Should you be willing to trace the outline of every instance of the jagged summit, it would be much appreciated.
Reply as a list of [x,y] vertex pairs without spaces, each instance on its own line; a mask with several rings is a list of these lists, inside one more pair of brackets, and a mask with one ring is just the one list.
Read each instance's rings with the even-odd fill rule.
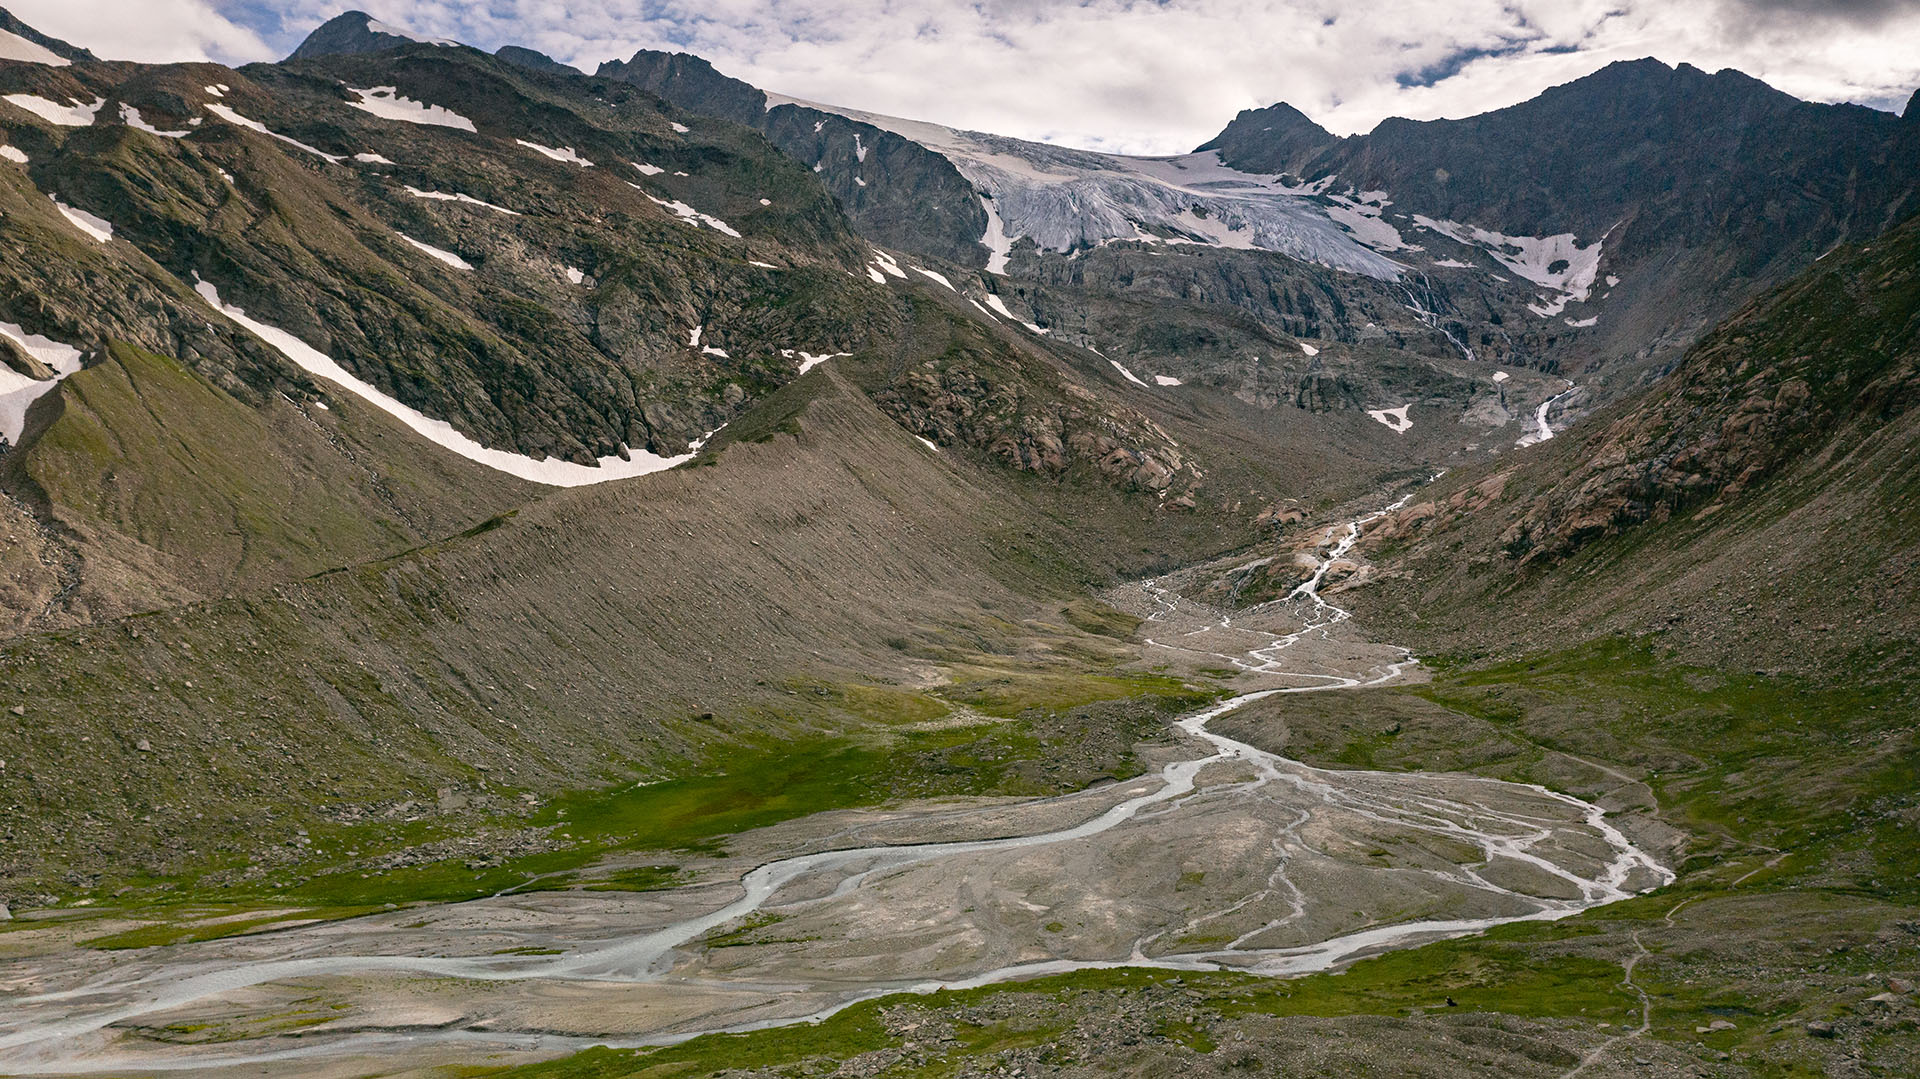
[[73,62],[93,62],[99,59],[89,51],[42,33],[19,19],[5,8],[0,8],[0,62],[11,60],[52,64],[58,66]]
[[1256,171],[1299,174],[1307,162],[1341,141],[1292,105],[1282,102],[1263,109],[1241,111],[1219,135],[1194,149],[1196,153],[1217,149],[1226,157],[1240,161],[1243,168],[1253,167]]
[[597,77],[618,79],[631,83],[668,100],[684,103],[697,101],[702,111],[756,127],[767,108],[767,95],[758,88],[718,72],[709,61],[695,55],[642,49],[626,61],[610,60],[602,63],[595,73]]
[[311,59],[322,56],[379,52],[415,44],[456,45],[453,41],[425,36],[377,20],[365,12],[354,10],[340,14],[317,27],[289,56],[289,60]]

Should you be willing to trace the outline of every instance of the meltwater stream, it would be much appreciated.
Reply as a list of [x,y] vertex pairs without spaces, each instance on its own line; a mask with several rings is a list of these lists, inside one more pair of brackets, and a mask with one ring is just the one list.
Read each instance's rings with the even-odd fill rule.
[[[1285,635],[1233,626],[1230,614],[1182,635],[1193,642],[1215,632],[1256,635],[1256,642],[1238,655],[1149,639],[1148,645],[1215,657],[1245,671],[1303,682],[1236,696],[1180,719],[1175,726],[1210,752],[1164,765],[1157,785],[1073,826],[995,839],[854,847],[776,859],[744,875],[740,897],[718,909],[625,939],[582,945],[558,955],[435,956],[330,954],[184,964],[129,978],[107,975],[69,990],[9,999],[0,1026],[0,1073],[27,1074],[187,1070],[353,1054],[438,1043],[550,1051],[592,1045],[666,1044],[713,1032],[753,1029],[821,1018],[859,1001],[890,993],[973,987],[1032,976],[1123,966],[1200,970],[1227,969],[1279,976],[1326,970],[1352,958],[1482,930],[1505,922],[1559,919],[1673,880],[1673,875],[1606,821],[1599,807],[1539,787],[1464,776],[1445,776],[1446,787],[1426,774],[1338,771],[1315,768],[1208,730],[1209,721],[1266,697],[1384,685],[1418,663],[1404,648],[1356,673],[1287,670],[1283,657],[1305,641],[1323,641],[1350,614],[1319,595],[1329,565],[1350,551],[1366,523],[1405,504],[1406,499],[1351,523],[1321,556],[1309,578],[1280,602],[1301,615],[1302,627]],[[833,995],[813,1014],[630,1039],[458,1030],[310,1035],[289,1047],[124,1052],[108,1043],[109,1027],[272,982],[390,971],[480,981],[539,979],[642,984],[664,980],[689,944],[714,929],[767,908],[784,887],[806,878],[839,874],[831,893],[776,905],[788,908],[835,902],[877,877],[949,859],[1083,841],[1131,822],[1177,809],[1199,795],[1201,771],[1228,764],[1255,778],[1226,788],[1243,794],[1274,784],[1353,817],[1477,847],[1482,862],[1422,871],[1483,896],[1496,896],[1520,913],[1375,925],[1308,944],[1258,948],[1253,941],[1304,912],[1304,899],[1295,900],[1292,914],[1239,934],[1223,946],[1197,951],[1146,951],[1146,936],[1123,958],[1024,962],[943,980],[884,977]],[[1577,873],[1532,849],[1555,837],[1558,823],[1517,808],[1499,809],[1458,797],[1456,787],[1480,787],[1509,798],[1525,790],[1537,803],[1558,803],[1583,821],[1606,848],[1590,875]],[[1498,859],[1523,865],[1556,882],[1563,899],[1506,889],[1477,870]],[[1161,623],[1185,603],[1154,580],[1139,585]]]

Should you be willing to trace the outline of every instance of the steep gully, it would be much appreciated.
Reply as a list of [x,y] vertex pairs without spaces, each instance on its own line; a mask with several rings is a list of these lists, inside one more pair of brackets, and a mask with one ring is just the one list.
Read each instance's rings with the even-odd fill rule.
[[[344,955],[337,940],[322,953],[245,961],[182,961],[129,974],[112,970],[72,988],[10,999],[0,1021],[0,1056],[10,1074],[191,1069],[420,1047],[425,1042],[550,1052],[596,1044],[658,1045],[713,1032],[757,1029],[822,1018],[860,1001],[891,993],[974,987],[1034,976],[1126,966],[1184,970],[1234,970],[1279,977],[1328,970],[1354,958],[1476,932],[1507,922],[1560,919],[1671,881],[1674,875],[1615,829],[1598,807],[1539,787],[1464,776],[1447,777],[1451,787],[1422,786],[1425,775],[1317,769],[1208,730],[1210,721],[1269,696],[1380,686],[1401,678],[1419,662],[1404,648],[1369,646],[1387,653],[1358,670],[1297,670],[1286,663],[1304,645],[1326,646],[1351,615],[1319,594],[1329,566],[1350,552],[1366,524],[1406,504],[1406,499],[1354,521],[1318,556],[1311,576],[1277,604],[1293,609],[1300,628],[1279,634],[1233,626],[1236,615],[1199,609],[1153,579],[1137,585],[1157,624],[1202,610],[1211,621],[1169,643],[1149,638],[1147,647],[1194,653],[1226,662],[1241,672],[1301,683],[1245,692],[1182,718],[1174,726],[1209,752],[1166,763],[1154,786],[1070,827],[982,840],[863,846],[780,858],[747,872],[734,902],[638,935],[582,944],[555,955]],[[1269,785],[1288,787],[1354,817],[1478,846],[1485,861],[1517,861],[1563,884],[1566,899],[1508,890],[1467,866],[1430,871],[1480,895],[1498,897],[1522,913],[1374,925],[1306,945],[1256,947],[1253,940],[1303,915],[1307,898],[1276,869],[1275,886],[1293,888],[1292,913],[1239,934],[1222,948],[1147,954],[1151,943],[1167,931],[1141,936],[1125,958],[1027,961],[940,980],[879,979],[810,1014],[632,1039],[451,1029],[314,1035],[258,1053],[232,1046],[129,1056],[108,1046],[110,1027],[277,981],[394,972],[491,982],[528,979],[632,983],[659,982],[685,957],[684,947],[711,931],[769,908],[833,903],[879,877],[948,859],[1084,841],[1124,826],[1146,827],[1206,792],[1259,790]],[[1518,797],[1559,807],[1605,846],[1597,871],[1583,876],[1532,849],[1559,837],[1541,813],[1465,800],[1459,790],[1487,789],[1487,803]],[[1177,642],[1222,632],[1254,633],[1260,641],[1237,655]],[[1250,781],[1197,789],[1201,771],[1225,764],[1253,774]],[[824,875],[838,882],[807,897],[774,902],[790,884]],[[1188,924],[1231,913],[1256,899],[1252,896]]]

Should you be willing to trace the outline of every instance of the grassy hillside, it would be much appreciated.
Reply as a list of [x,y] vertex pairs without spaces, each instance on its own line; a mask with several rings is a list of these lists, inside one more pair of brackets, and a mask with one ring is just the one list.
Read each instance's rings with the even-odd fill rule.
[[398,551],[490,516],[529,496],[531,485],[442,453],[382,452],[411,437],[381,415],[348,402],[335,409],[296,406],[283,397],[256,411],[174,360],[116,342],[91,366],[70,378],[43,404],[27,447],[0,457],[0,475],[22,508],[7,517],[11,556],[49,562],[57,570],[11,574],[4,606],[21,625],[57,601],[70,616],[105,616],[213,597]]

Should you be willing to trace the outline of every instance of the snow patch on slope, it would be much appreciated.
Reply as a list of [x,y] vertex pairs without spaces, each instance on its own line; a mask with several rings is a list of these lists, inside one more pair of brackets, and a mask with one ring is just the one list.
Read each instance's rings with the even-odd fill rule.
[[1141,386],[1146,386],[1147,384],[1136,376],[1127,368],[1115,360],[1109,359],[1109,363],[1128,381]]
[[35,63],[53,67],[62,67],[71,65],[70,60],[37,43],[0,28],[0,60]]
[[0,157],[13,162],[24,165],[30,162],[29,155],[9,143],[8,145],[0,145]]
[[798,357],[801,361],[797,371],[797,375],[803,375],[815,367],[831,359],[848,356],[852,353],[843,352],[814,354],[804,350],[786,349],[780,349],[780,355],[784,358],[793,358]]
[[306,372],[333,382],[395,418],[426,439],[472,461],[533,482],[562,487],[578,486],[643,475],[667,469],[691,459],[693,453],[665,459],[649,452],[633,450],[625,461],[616,455],[599,458],[596,466],[585,466],[553,458],[538,460],[522,455],[488,448],[460,432],[446,421],[434,419],[402,403],[350,373],[326,356],[290,333],[248,317],[242,309],[223,304],[213,283],[198,279],[195,290],[216,309],[278,351]]
[[87,211],[66,205],[56,197],[52,197],[53,204],[65,218],[77,228],[95,241],[103,244],[112,239],[113,225],[104,219]]
[[386,34],[405,38],[420,43],[441,46],[457,46],[457,42],[448,39],[425,36],[393,25],[369,18],[366,23],[366,28],[370,33]]
[[448,109],[400,96],[396,86],[380,86],[362,90],[349,87],[348,91],[358,96],[360,100],[347,103],[352,107],[383,119],[429,126],[441,126],[473,132],[477,129],[471,120]]
[[461,270],[471,271],[474,267],[461,257],[453,253],[427,244],[404,234],[395,232],[403,241],[440,262]]
[[107,100],[103,97],[90,104],[61,104],[33,94],[16,93],[5,95],[4,100],[49,122],[61,126],[90,126],[94,121],[95,115]]
[[990,273],[1005,276],[1014,241],[1008,236],[991,199],[982,195],[980,201],[987,218],[987,224],[980,242],[989,252],[986,270]]
[[575,164],[584,167],[593,167],[593,163],[580,155],[572,147],[556,148],[548,147],[522,139],[514,139],[517,144],[533,150],[550,159],[565,163]]
[[687,204],[677,200],[660,199],[634,185],[629,184],[654,203],[667,209],[679,219],[696,228],[703,225],[739,239],[742,234],[720,219],[696,210]]
[[1516,447],[1524,447],[1552,439],[1554,434],[1549,422],[1549,415],[1554,405],[1575,391],[1575,385],[1569,380],[1567,384],[1567,389],[1543,401],[1536,409],[1533,425],[1516,443]]
[[1014,321],[1037,335],[1047,335],[1049,330],[1031,322],[1021,320],[1008,309],[1004,301],[999,295],[990,293],[985,298],[986,304],[996,313],[1010,321]]
[[1548,237],[1512,236],[1452,221],[1438,220],[1415,214],[1415,223],[1463,244],[1480,247],[1511,272],[1556,294],[1542,297],[1539,303],[1527,305],[1529,310],[1541,317],[1550,318],[1559,314],[1569,302],[1585,302],[1589,297],[1602,257],[1605,235],[1583,249],[1572,232]]
[[1386,206],[1391,205],[1382,192],[1362,192],[1359,197],[1329,195],[1325,211],[1330,218],[1346,227],[1359,242],[1376,251],[1421,250],[1418,246],[1406,243],[1396,228],[1385,220],[1383,214]]
[[452,201],[481,207],[510,216],[521,216],[520,213],[464,194],[422,190],[408,185],[403,185],[404,189],[412,196],[423,199],[437,201]]
[[146,122],[136,107],[123,102],[119,105],[119,112],[123,122],[136,129],[158,136],[170,138],[183,138],[190,134],[191,130],[168,131],[160,129]]
[[227,106],[215,103],[207,103],[206,108],[215,115],[228,122],[269,136],[333,163],[338,163],[343,160],[343,156],[330,154],[292,138],[270,130],[261,122],[245,117]]
[[1376,410],[1368,410],[1367,415],[1398,433],[1403,433],[1411,428],[1412,424],[1408,415],[1409,405],[1403,405],[1392,409]]
[[27,412],[33,403],[49,392],[62,380],[83,368],[83,353],[79,349],[43,336],[27,333],[20,325],[0,322],[0,335],[55,372],[54,378],[36,379],[0,364],[0,439],[9,445],[17,445],[23,432]]

